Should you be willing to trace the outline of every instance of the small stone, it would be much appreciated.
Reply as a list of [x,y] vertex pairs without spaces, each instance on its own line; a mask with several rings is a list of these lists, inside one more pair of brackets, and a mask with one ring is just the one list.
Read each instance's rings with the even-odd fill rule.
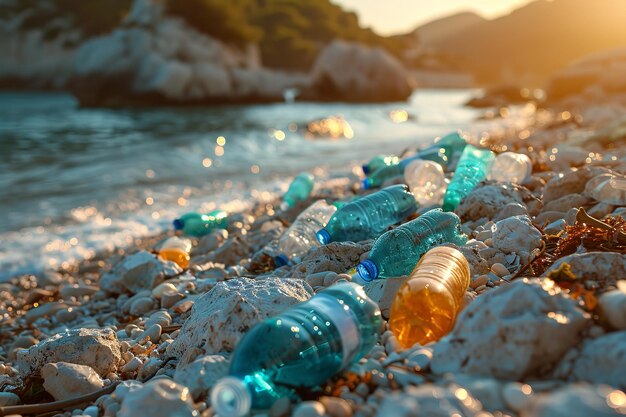
[[159,341],[161,335],[162,329],[162,327],[158,324],[154,324],[141,334],[138,339],[149,338],[149,340],[155,342]]
[[606,334],[595,339],[589,340],[585,343],[577,359],[575,360],[571,376],[573,380],[589,382],[595,384],[605,384],[622,390],[626,390],[626,363],[623,358],[626,358],[626,331],[619,331]]
[[364,289],[369,298],[376,302],[380,308],[382,317],[388,320],[390,311],[391,305],[399,288],[403,285],[407,278],[408,277],[403,277],[399,278],[391,278],[375,280],[364,285]]
[[323,285],[326,287],[331,286],[338,278],[338,274],[335,272],[331,272],[333,271],[329,272],[325,275]]
[[489,280],[489,276],[487,275],[480,275],[480,276],[473,280],[470,284],[470,288],[475,289],[476,289],[481,286],[486,285]]
[[0,407],[12,406],[21,404],[21,402],[20,397],[15,394],[8,392],[0,392]]
[[508,269],[502,264],[500,263],[496,263],[492,265],[491,270],[492,272],[500,277],[503,277],[508,275],[509,273]]
[[271,407],[269,411],[269,417],[287,417],[291,409],[291,402],[289,398],[283,397],[276,401]]
[[516,382],[511,383],[507,383],[502,390],[502,397],[506,404],[511,410],[519,412],[527,408],[531,399],[532,389],[529,385]]
[[424,371],[429,368],[432,358],[433,354],[432,349],[422,347],[410,354],[407,358],[407,367],[412,370],[416,372]]
[[132,395],[126,396],[122,402],[120,410],[117,414],[117,417],[136,417],[139,411],[143,416],[193,417],[196,415],[191,397],[187,388],[165,378],[160,378],[152,380],[133,392]]
[[348,403],[345,399],[334,397],[324,396],[319,398],[319,400],[323,405],[327,414],[331,417],[352,417],[353,413],[352,409]]
[[160,284],[156,287],[153,289],[151,293],[153,298],[160,300],[164,294],[168,292],[172,292],[174,293],[178,292],[177,288],[172,283],[166,282]]
[[142,366],[143,362],[137,357],[133,357],[132,359],[121,368],[121,371],[127,373],[133,372],[137,370]]
[[98,288],[93,286],[66,285],[60,289],[60,294],[63,299],[68,299],[72,297],[79,298],[92,295],[98,292]]
[[[603,293],[598,300],[599,311],[600,311],[603,318],[614,328],[618,330],[626,330],[626,293],[619,289]],[[625,283],[626,281],[619,281]]]
[[323,417],[325,412],[323,404],[317,401],[304,401],[296,406],[292,415],[292,417]]
[[174,381],[184,386],[188,387],[193,398],[197,399],[205,395],[217,382],[221,378],[227,375],[230,362],[223,355],[207,355],[196,358],[191,363],[180,365],[177,367],[173,377]]
[[97,406],[90,406],[86,408],[85,407],[84,413],[86,416],[91,417],[99,417],[99,411]]
[[305,281],[312,287],[318,287],[323,286],[325,277],[326,277],[327,273],[327,272],[323,271],[325,272],[320,272],[312,274],[306,276]]
[[148,297],[139,297],[132,302],[130,308],[130,313],[135,316],[140,316],[144,314],[149,312],[154,309],[155,304],[153,299]]
[[70,399],[95,392],[104,386],[102,379],[91,367],[62,362],[44,364],[41,370],[41,374],[44,380],[44,388],[49,393],[58,401]]

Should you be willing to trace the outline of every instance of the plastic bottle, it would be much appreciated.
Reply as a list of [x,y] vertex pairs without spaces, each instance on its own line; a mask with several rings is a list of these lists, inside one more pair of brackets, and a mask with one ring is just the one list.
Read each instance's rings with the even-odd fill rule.
[[446,180],[443,169],[440,164],[433,161],[419,160],[415,160],[406,166],[404,174],[405,182],[409,187],[411,191],[414,195],[417,202],[421,207],[429,207],[440,204],[447,186]]
[[415,219],[385,233],[376,240],[370,252],[368,259],[358,264],[357,269],[361,278],[366,281],[383,278],[406,276],[411,272],[423,254],[432,248],[445,243],[453,243],[459,245],[464,245],[468,239],[460,230],[460,219],[453,213],[444,212],[440,209],[434,209]]
[[281,253],[274,258],[276,266],[286,265],[290,259],[296,260],[306,253],[311,248],[319,245],[316,236],[317,230],[324,227],[332,215],[336,212],[337,208],[333,205],[329,205],[323,200],[319,200],[302,212],[298,216],[293,223],[281,237],[279,241],[278,248]]
[[362,166],[363,173],[367,175],[367,174],[372,173],[381,168],[385,166],[389,166],[398,164],[400,160],[397,156],[389,155],[388,156],[382,155],[376,155],[372,159]]
[[489,173],[488,178],[500,182],[509,182],[517,184],[522,184],[528,180],[532,173],[532,163],[530,159],[527,155],[511,152],[505,152],[496,156]]
[[324,245],[334,241],[352,241],[356,242],[377,237],[390,226],[406,218],[418,209],[413,194],[408,190],[408,186],[402,184],[388,187],[347,204],[337,211],[328,222],[326,226],[317,232],[318,241]]
[[379,169],[362,181],[362,188],[367,189],[378,187],[387,181],[403,175],[406,168],[409,164],[416,160],[429,160],[439,163],[443,168],[447,168],[452,165],[464,149],[467,143],[460,133],[455,132],[435,140],[434,144],[420,151],[415,155],[402,160],[396,165],[387,166]]
[[239,343],[231,359],[229,376],[218,381],[211,393],[211,404],[219,417],[242,417],[248,415],[251,409],[266,410],[278,399],[284,397],[294,397],[293,388],[304,387],[313,387],[323,383],[341,370],[363,357],[375,344],[382,329],[381,313],[376,303],[369,299],[361,286],[353,283],[340,283],[320,292],[308,301],[293,307],[277,316],[269,319],[251,329]]
[[188,269],[190,258],[189,253],[191,249],[191,242],[187,239],[183,239],[176,237],[170,237],[161,244],[158,251],[159,257],[165,260],[174,262],[179,265],[183,269]]
[[453,177],[445,192],[443,207],[444,211],[453,211],[464,197],[466,197],[479,182],[485,179],[494,160],[495,154],[491,151],[487,149],[480,149],[468,144],[464,150],[459,161]]
[[293,207],[299,202],[308,198],[314,186],[314,177],[309,173],[304,172],[299,174],[294,178],[283,198],[282,208],[287,209]]
[[470,283],[470,270],[468,262],[462,253],[451,247],[435,247],[425,254],[405,282],[397,292],[391,306],[389,327],[401,345],[405,348],[409,348],[416,343],[425,344],[439,339],[450,331],[453,327],[458,313],[464,304],[465,293]]
[[182,230],[186,235],[195,236],[202,236],[216,229],[226,229],[228,225],[228,214],[221,210],[215,210],[207,214],[193,213],[187,213],[172,222],[176,230]]

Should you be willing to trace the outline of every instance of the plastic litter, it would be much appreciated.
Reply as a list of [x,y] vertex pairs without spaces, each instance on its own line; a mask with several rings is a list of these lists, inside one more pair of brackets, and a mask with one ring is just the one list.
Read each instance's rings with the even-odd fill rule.
[[486,177],[495,158],[495,154],[491,150],[477,148],[471,145],[467,145],[464,150],[459,161],[453,177],[448,187],[444,196],[443,211],[453,211],[458,205],[463,198],[467,196],[476,185]]
[[165,260],[174,262],[184,269],[188,268],[190,259],[189,254],[192,246],[190,241],[187,239],[182,239],[178,237],[170,237],[161,244],[158,251],[158,256]]
[[522,184],[530,179],[532,172],[532,162],[527,155],[511,152],[505,152],[496,156],[487,178],[501,182],[509,182],[517,184]]
[[440,164],[433,161],[419,160],[415,160],[406,166],[404,174],[405,181],[414,195],[417,202],[421,207],[429,207],[441,204],[447,185],[443,169]]
[[173,221],[174,228],[177,230],[182,230],[184,234],[198,237],[207,234],[216,229],[226,229],[228,226],[228,214],[221,210],[215,210],[207,214],[202,214],[193,212],[185,214]]
[[281,208],[286,209],[293,207],[299,202],[307,199],[311,193],[314,185],[314,177],[309,173],[304,172],[299,174],[294,178],[283,198],[283,203]]

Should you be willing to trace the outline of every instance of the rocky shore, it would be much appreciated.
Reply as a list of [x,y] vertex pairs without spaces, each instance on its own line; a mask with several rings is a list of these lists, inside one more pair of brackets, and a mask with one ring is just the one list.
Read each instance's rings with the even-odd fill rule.
[[[285,398],[260,415],[306,417],[513,416],[530,417],[623,415],[626,411],[626,208],[623,176],[626,172],[626,111],[617,105],[588,105],[578,111],[537,109],[529,104],[527,121],[521,129],[493,130],[471,140],[499,152],[507,150],[527,154],[533,162],[533,177],[522,185],[484,181],[455,209],[470,240],[460,249],[471,265],[471,283],[466,295],[466,305],[451,333],[435,343],[403,350],[391,332],[386,330],[366,357],[319,388],[299,391],[303,401],[294,405]],[[166,235],[152,238],[65,270],[34,276],[20,276],[0,286],[0,415],[91,416],[213,416],[209,390],[228,371],[229,357],[243,335],[257,323],[338,282],[356,279],[346,273],[368,254],[373,241],[336,243],[311,249],[297,265],[276,268],[268,250],[304,208],[321,198],[339,202],[364,193],[353,171],[333,173],[332,178],[317,185],[311,198],[290,210],[279,211],[278,204],[259,203],[248,213],[232,213],[229,230],[218,230],[194,242],[190,267],[185,270],[156,256],[152,250]],[[405,279],[398,277],[365,284],[366,293],[380,305],[385,320],[395,291]],[[617,181],[613,194],[600,192],[602,181]]]

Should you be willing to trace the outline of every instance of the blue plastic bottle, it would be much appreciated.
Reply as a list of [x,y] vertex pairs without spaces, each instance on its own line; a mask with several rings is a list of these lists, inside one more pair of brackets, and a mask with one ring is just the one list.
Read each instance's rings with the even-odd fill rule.
[[481,181],[485,179],[495,158],[495,154],[491,151],[487,149],[480,149],[468,144],[463,152],[459,161],[453,177],[448,187],[444,196],[443,207],[443,211],[454,211],[462,199],[468,195],[476,186]]
[[445,169],[452,165],[454,161],[458,159],[467,144],[467,143],[460,133],[454,132],[443,137],[436,139],[434,144],[420,151],[415,155],[401,160],[397,165],[384,166],[375,171],[369,176],[362,181],[362,188],[369,189],[381,186],[385,182],[404,175],[406,167],[412,162],[419,159],[433,161],[438,163]]
[[289,187],[283,198],[283,209],[291,208],[299,202],[307,199],[311,193],[314,185],[314,177],[309,173],[303,172],[296,176]]
[[216,229],[226,229],[228,226],[228,214],[221,210],[215,210],[207,214],[202,214],[193,212],[185,214],[173,221],[174,228],[177,230],[182,230],[187,235],[199,237],[209,233]]
[[460,229],[460,219],[453,213],[444,212],[440,209],[434,209],[415,219],[385,233],[376,240],[370,252],[368,259],[362,262],[356,267],[361,278],[366,281],[383,278],[398,277],[405,275],[409,275],[422,256],[429,250],[444,243],[453,243],[457,245],[465,245],[467,238]]
[[417,210],[417,206],[414,195],[409,191],[408,186],[402,184],[388,187],[349,203],[339,209],[328,222],[326,226],[317,232],[317,237],[320,243],[325,244],[336,241],[352,241],[356,242],[377,237],[394,224],[406,218]]
[[296,399],[293,389],[300,387],[313,387],[323,383],[349,365],[363,357],[375,344],[382,329],[381,313],[376,303],[367,297],[362,287],[354,283],[341,283],[320,292],[309,300],[265,321],[251,329],[239,343],[231,359],[229,376],[218,381],[211,393],[211,403],[219,417],[242,417],[248,415],[251,409],[268,410],[276,400],[284,397]]
[[400,160],[397,156],[389,155],[388,156],[382,155],[378,155],[370,159],[367,163],[362,165],[362,169],[364,174],[372,173],[385,166],[389,166],[398,164]]

